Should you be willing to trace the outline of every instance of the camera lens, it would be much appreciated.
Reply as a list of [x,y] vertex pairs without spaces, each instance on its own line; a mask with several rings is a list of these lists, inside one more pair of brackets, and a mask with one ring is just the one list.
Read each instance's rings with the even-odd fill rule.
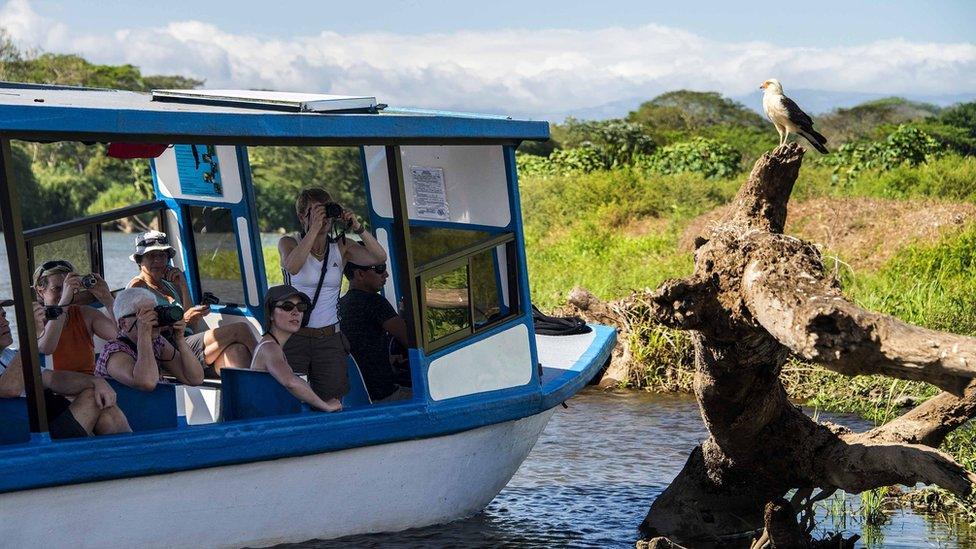
[[81,285],[87,289],[91,289],[97,284],[97,280],[93,274],[89,274],[81,278]]

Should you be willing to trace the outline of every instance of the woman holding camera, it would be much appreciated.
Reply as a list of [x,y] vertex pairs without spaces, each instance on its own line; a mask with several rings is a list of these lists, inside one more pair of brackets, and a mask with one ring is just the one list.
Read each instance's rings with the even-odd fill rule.
[[[348,392],[347,361],[349,345],[339,330],[337,307],[343,270],[351,246],[362,246],[375,263],[384,263],[387,258],[386,252],[371,234],[367,232],[354,213],[333,201],[331,195],[320,187],[302,190],[296,201],[296,212],[302,226],[300,237],[285,236],[280,239],[278,246],[286,284],[290,284],[310,298],[311,308],[306,314],[308,322],[282,346],[290,366],[298,373],[307,373],[310,385],[317,395],[331,406],[341,405],[339,399]],[[339,226],[361,237],[361,244],[343,235],[333,236]]]
[[129,258],[138,264],[140,271],[128,284],[128,288],[143,288],[151,291],[160,305],[176,305],[184,308],[183,321],[187,327],[186,340],[194,355],[207,369],[208,376],[216,378],[220,368],[226,366],[246,368],[250,361],[256,342],[256,337],[247,323],[234,323],[211,329],[206,328],[201,319],[211,312],[208,304],[193,305],[184,273],[168,263],[175,255],[175,249],[170,245],[166,234],[159,231],[149,231],[137,236],[135,253]]
[[[112,310],[114,299],[105,281],[97,274],[79,276],[70,262],[58,259],[44,262],[35,269],[32,279],[37,301],[34,305],[35,315],[44,318],[44,327],[38,333],[38,351],[50,357],[54,370],[79,372],[90,375],[94,373],[95,359],[93,334],[107,340],[113,338],[116,330]],[[89,305],[79,303],[79,294],[88,292],[104,306],[102,312]]]
[[110,377],[128,386],[145,391],[152,391],[161,379],[162,369],[173,376],[182,384],[194,386],[200,385],[204,379],[203,365],[197,360],[184,335],[185,322],[177,318],[172,323],[172,342],[161,336],[156,297],[148,290],[141,288],[129,288],[120,292],[115,299],[114,312],[118,322],[118,336],[104,346],[96,362],[95,375],[103,377]]

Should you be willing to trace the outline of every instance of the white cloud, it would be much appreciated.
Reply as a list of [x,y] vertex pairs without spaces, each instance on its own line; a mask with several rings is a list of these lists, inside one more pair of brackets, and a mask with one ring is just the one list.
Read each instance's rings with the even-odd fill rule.
[[664,91],[681,88],[718,91],[732,96],[750,93],[766,78],[777,77],[789,88],[903,94],[952,94],[976,92],[976,44],[915,43],[897,39],[850,47],[798,48],[763,42],[718,42],[678,29],[651,24],[632,28],[465,31],[411,35],[383,33],[342,34],[326,30],[318,35],[273,39],[228,33],[215,25],[198,21],[173,22],[161,27],[121,29],[110,35],[92,35],[38,15],[25,0],[12,0],[0,9],[0,23],[22,47],[36,46],[46,51],[78,53],[97,63],[132,63],[148,74],[179,74],[205,79],[208,88],[239,87],[376,95],[379,101],[398,105],[544,116],[636,97],[649,98]]

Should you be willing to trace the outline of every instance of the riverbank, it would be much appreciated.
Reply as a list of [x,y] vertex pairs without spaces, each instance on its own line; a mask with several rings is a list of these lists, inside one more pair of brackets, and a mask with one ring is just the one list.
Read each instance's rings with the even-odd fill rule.
[[[667,279],[692,273],[692,241],[702,228],[718,219],[745,176],[713,180],[692,174],[657,175],[633,167],[588,173],[523,177],[522,186],[533,300],[549,310],[564,308],[569,290],[581,285],[600,298],[617,303],[628,319],[629,374],[622,386],[650,392],[690,393],[693,377],[690,336],[658,325],[648,316],[647,299],[650,291]],[[832,170],[811,161],[804,165],[794,191],[786,232],[818,244],[826,266],[836,274],[846,295],[860,305],[924,327],[970,335],[976,333],[976,158],[949,155],[915,167],[903,166],[886,171],[867,171],[841,185],[832,179]],[[938,393],[931,385],[874,376],[846,377],[798,361],[787,366],[781,377],[792,398],[819,411],[853,413],[879,425]],[[976,429],[971,423],[955,431],[941,447],[972,471],[976,465]],[[976,506],[937,490],[910,497],[933,508],[950,507],[960,522],[976,524]],[[884,499],[876,491],[867,498]]]

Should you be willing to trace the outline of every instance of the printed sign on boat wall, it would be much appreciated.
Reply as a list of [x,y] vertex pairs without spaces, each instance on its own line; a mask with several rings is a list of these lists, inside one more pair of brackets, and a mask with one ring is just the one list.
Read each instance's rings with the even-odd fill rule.
[[443,169],[438,167],[411,166],[410,168],[413,185],[414,203],[417,217],[426,219],[443,220],[450,220]]

